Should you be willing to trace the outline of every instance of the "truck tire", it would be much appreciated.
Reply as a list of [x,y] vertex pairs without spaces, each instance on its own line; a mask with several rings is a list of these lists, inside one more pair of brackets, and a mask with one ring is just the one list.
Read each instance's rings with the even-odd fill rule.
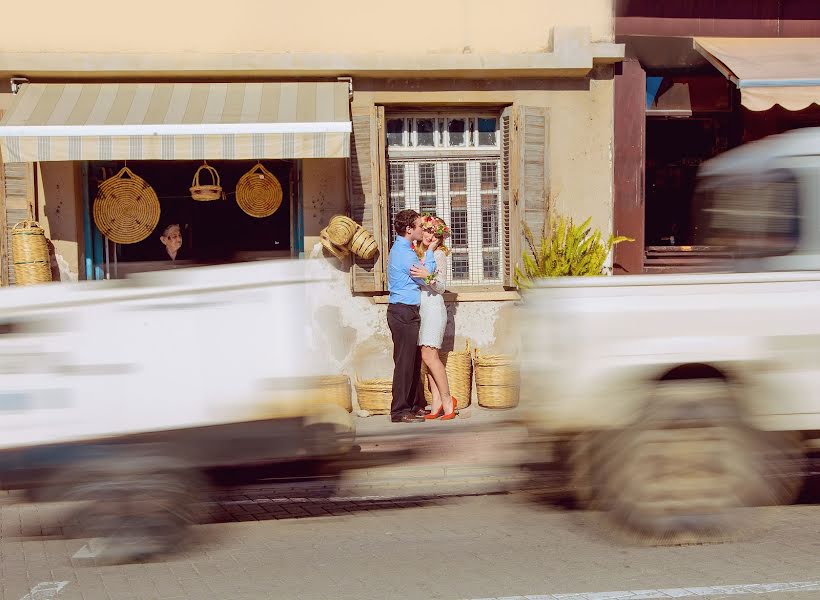
[[601,439],[594,452],[595,501],[618,531],[638,541],[660,544],[696,543],[722,541],[743,533],[745,522],[739,509],[760,503],[763,491],[767,489],[767,469],[757,434],[743,424],[726,381],[716,379],[672,380],[659,382],[650,401],[631,427]]
[[64,520],[64,531],[69,537],[94,538],[102,540],[95,559],[111,564],[128,562],[173,551],[185,541],[189,526],[199,521],[199,511],[206,487],[198,473],[171,459],[159,457],[137,457],[126,455],[119,455],[115,458],[97,459],[72,466],[71,473],[61,473],[63,492],[58,500],[76,503],[72,511]]

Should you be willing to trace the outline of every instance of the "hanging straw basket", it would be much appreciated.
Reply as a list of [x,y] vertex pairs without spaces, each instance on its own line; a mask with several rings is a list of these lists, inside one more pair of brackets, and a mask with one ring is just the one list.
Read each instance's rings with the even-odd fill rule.
[[337,215],[332,217],[326,229],[330,240],[337,246],[344,246],[348,244],[359,226],[356,222],[345,216]]
[[[224,199],[224,193],[220,182],[220,178],[216,169],[205,163],[197,169],[193,178],[192,184],[189,189],[193,200],[200,201],[210,201]],[[200,183],[200,176],[202,171],[206,171],[210,176],[212,184],[208,185]]]
[[322,403],[338,405],[348,412],[352,412],[352,399],[350,379],[345,375],[319,377],[318,384],[320,396]]
[[26,285],[49,282],[52,280],[51,276],[50,259],[48,247],[44,232],[37,222],[28,220],[16,223],[13,227],[11,233],[12,254],[14,266],[15,284],[20,285]]
[[364,228],[358,227],[351,239],[349,245],[349,249],[355,254],[361,258],[367,260],[372,259],[378,249],[375,238]]
[[268,217],[278,210],[281,205],[283,197],[283,189],[277,178],[260,163],[258,163],[240,178],[236,190],[236,200],[241,209],[249,215],[258,218]]
[[320,240],[323,246],[327,251],[338,259],[342,260],[349,255],[349,251],[344,247],[336,246],[330,239],[327,229],[323,229],[320,233]]
[[389,414],[392,402],[392,379],[379,379],[359,380],[357,379],[355,383],[358,403],[360,408],[374,414]]
[[518,406],[520,391],[520,378],[518,368],[512,356],[506,355],[481,355],[477,349],[475,355],[475,376],[478,404],[483,407],[490,408],[512,408]]
[[[445,365],[446,373],[451,393],[458,401],[456,408],[463,409],[470,405],[472,392],[472,355],[469,340],[465,344],[465,351],[439,352],[439,356]],[[432,394],[429,387],[428,371],[426,365],[422,364],[422,386],[427,404],[432,403]]]
[[107,179],[100,184],[97,197],[93,206],[93,214],[95,223],[102,234],[115,243],[130,244],[139,242],[148,237],[158,224],[160,216],[160,204],[156,193],[147,182],[125,166],[115,175]]

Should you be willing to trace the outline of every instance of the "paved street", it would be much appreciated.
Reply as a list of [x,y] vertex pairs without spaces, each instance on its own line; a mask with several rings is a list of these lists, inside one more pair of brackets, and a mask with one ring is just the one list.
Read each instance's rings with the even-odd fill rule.
[[95,542],[60,538],[59,505],[9,504],[11,497],[2,505],[0,551],[3,600],[184,598],[192,600],[270,598],[330,599],[443,598],[458,600],[511,597],[562,598],[566,600],[679,597],[805,599],[820,597],[820,506],[811,504],[754,509],[756,528],[746,540],[718,545],[656,548],[616,544],[598,528],[595,513],[562,510],[533,504],[530,492],[484,495],[460,493],[418,494],[404,484],[383,488],[380,496],[282,497],[281,489],[263,485],[226,490],[209,506],[212,523],[196,527],[196,539],[184,552],[161,561],[121,566],[94,565]]

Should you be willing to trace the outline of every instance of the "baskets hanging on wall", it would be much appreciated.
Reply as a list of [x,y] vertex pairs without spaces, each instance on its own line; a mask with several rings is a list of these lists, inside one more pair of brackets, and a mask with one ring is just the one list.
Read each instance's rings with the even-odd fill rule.
[[[439,352],[439,356],[444,364],[451,393],[458,401],[457,408],[462,409],[470,405],[472,392],[472,352],[468,340],[465,345],[465,351]],[[428,372],[426,365],[422,364],[421,376],[425,399],[429,405],[432,401],[432,394],[429,387]]]
[[113,242],[120,244],[131,244],[139,242],[148,237],[158,224],[160,216],[160,204],[156,193],[146,181],[124,166],[119,172],[101,183],[93,207],[93,215],[95,223],[100,232]]
[[[221,184],[219,175],[215,168],[205,163],[197,169],[194,175],[191,186],[189,189],[193,200],[200,201],[211,201],[225,198]],[[202,171],[207,172],[211,180],[212,184],[203,184],[200,179]]]
[[327,251],[338,259],[342,260],[349,255],[349,251],[343,246],[336,246],[331,240],[327,228],[320,231],[320,240],[322,245]]
[[366,229],[359,227],[355,232],[352,237],[349,244],[349,249],[355,254],[361,258],[367,260],[371,259],[375,255],[378,248],[374,237]]
[[360,380],[357,378],[355,384],[358,403],[360,408],[374,414],[389,414],[392,402],[392,379],[378,379]]
[[283,197],[283,189],[277,178],[259,162],[254,167],[242,176],[237,184],[236,193],[237,203],[246,214],[258,218],[268,217],[278,210],[281,205]]
[[328,404],[332,404],[340,406],[348,412],[352,412],[352,397],[349,377],[345,375],[336,375],[320,377],[318,383],[321,401]]
[[337,246],[344,246],[348,244],[359,227],[357,223],[348,217],[341,215],[337,215],[332,217],[326,229],[329,238],[332,243]]
[[14,266],[15,285],[27,285],[52,281],[51,274],[49,250],[44,231],[36,221],[28,221],[17,222],[13,227],[11,233],[12,255]]
[[517,406],[519,402],[520,386],[520,378],[518,368],[513,357],[508,355],[481,355],[477,349],[475,355],[475,376],[478,404],[483,407],[490,408],[512,408]]

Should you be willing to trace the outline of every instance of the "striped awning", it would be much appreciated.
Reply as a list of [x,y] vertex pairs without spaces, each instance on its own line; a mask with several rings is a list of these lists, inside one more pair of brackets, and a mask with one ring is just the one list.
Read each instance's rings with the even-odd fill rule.
[[0,151],[5,162],[87,160],[143,160],[341,158],[349,157],[350,131],[348,84],[332,82],[286,82],[278,83],[53,84],[25,84],[18,92],[11,107],[0,121]]

